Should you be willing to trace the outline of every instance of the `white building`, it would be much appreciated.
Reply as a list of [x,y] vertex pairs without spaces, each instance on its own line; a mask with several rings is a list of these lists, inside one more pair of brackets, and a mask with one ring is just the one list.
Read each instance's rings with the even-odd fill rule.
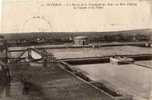
[[75,45],[88,45],[89,41],[88,42],[88,37],[86,36],[76,36],[76,38],[75,36],[73,40]]

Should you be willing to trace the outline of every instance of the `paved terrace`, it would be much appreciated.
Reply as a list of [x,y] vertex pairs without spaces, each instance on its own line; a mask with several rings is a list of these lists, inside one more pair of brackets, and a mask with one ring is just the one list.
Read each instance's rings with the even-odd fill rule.
[[[78,79],[70,74],[59,68],[57,64],[51,64],[50,67],[46,68],[45,68],[41,66],[34,66],[32,67],[26,64],[20,64],[16,65],[11,65],[11,70],[13,77],[12,75],[13,80],[12,80],[10,92],[9,97],[4,97],[2,92],[4,87],[1,88],[1,95],[0,100],[112,100],[112,99],[103,93],[100,92],[94,88],[86,84],[82,81]],[[21,76],[24,77],[33,84],[30,87],[28,95],[23,95],[22,92],[23,85],[20,82],[20,78]]]

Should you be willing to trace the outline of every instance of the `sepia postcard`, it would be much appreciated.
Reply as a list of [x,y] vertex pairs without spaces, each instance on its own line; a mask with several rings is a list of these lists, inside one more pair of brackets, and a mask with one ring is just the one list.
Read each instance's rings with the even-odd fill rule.
[[0,3],[0,75],[0,100],[152,100],[152,0],[1,0]]

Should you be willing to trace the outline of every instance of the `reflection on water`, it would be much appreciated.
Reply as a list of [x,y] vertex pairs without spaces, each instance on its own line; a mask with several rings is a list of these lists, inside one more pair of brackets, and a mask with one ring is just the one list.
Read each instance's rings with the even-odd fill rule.
[[10,97],[10,85],[8,84],[4,84],[2,85],[1,83],[0,88],[0,98]]
[[11,85],[0,84],[0,100],[21,100],[22,98],[24,99],[25,97],[25,100],[50,100],[45,94],[43,91],[43,89],[41,85],[38,85],[34,83],[29,82],[25,82],[23,83],[18,83],[20,84],[16,83],[12,83]]
[[0,75],[0,98],[5,97],[9,97],[10,95],[10,84],[11,80],[10,77],[10,73],[8,67],[4,65],[1,65],[0,68],[1,66]]

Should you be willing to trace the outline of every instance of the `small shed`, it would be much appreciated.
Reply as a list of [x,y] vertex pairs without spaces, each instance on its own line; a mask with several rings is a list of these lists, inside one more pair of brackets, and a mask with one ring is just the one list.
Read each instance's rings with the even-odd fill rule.
[[134,59],[126,57],[110,57],[110,63],[115,64],[121,65],[122,64],[130,64],[134,62]]
[[74,38],[74,44],[77,45],[88,45],[89,41],[88,42],[88,37],[86,36],[77,36],[75,37]]

